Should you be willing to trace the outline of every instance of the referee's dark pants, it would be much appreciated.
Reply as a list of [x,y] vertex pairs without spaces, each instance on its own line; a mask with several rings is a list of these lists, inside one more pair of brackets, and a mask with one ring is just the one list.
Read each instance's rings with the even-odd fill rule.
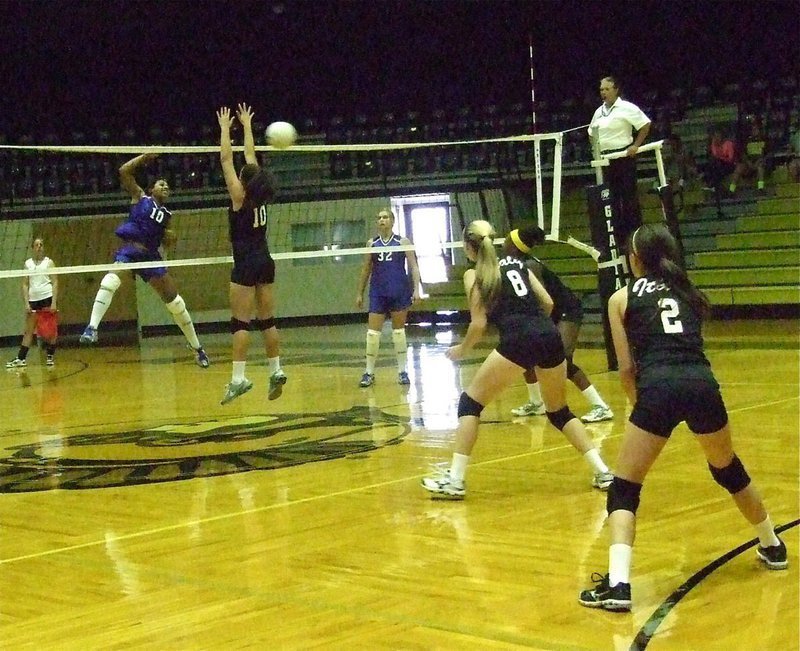
[[615,217],[614,228],[618,243],[623,246],[627,243],[628,238],[642,223],[641,207],[639,202],[636,169],[636,157],[625,157],[624,158],[610,159],[606,171],[605,180],[609,188]]

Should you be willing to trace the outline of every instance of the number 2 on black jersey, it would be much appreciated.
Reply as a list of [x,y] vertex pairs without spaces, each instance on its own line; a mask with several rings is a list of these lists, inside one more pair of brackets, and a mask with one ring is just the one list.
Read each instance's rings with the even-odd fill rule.
[[679,306],[676,300],[672,298],[667,297],[659,299],[658,305],[661,309],[661,319],[664,332],[668,334],[683,333],[683,326],[681,321],[677,318],[679,314]]

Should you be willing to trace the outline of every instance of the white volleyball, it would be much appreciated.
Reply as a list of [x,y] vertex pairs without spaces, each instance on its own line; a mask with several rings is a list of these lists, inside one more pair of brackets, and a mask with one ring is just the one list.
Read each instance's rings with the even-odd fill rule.
[[291,146],[296,142],[297,136],[297,132],[293,125],[287,122],[277,121],[270,124],[266,130],[266,137],[269,145],[277,149],[285,149]]

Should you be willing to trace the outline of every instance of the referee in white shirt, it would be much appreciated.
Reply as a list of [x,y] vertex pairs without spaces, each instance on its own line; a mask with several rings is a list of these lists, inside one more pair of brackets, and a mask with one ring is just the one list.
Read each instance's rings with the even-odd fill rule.
[[600,93],[603,103],[594,113],[589,129],[590,139],[598,138],[600,154],[627,151],[627,156],[623,158],[611,159],[605,170],[604,179],[609,188],[615,217],[614,224],[617,241],[624,245],[632,232],[642,224],[641,210],[638,199],[635,154],[648,136],[651,126],[651,119],[636,105],[621,98],[619,85],[613,77],[603,77],[600,83]]

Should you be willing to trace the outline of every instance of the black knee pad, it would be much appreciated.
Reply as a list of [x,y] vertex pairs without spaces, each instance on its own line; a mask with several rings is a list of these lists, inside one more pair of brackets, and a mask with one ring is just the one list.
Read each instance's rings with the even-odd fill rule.
[[641,484],[629,481],[615,476],[609,489],[607,496],[607,511],[609,515],[616,510],[625,510],[635,514],[639,506],[640,500]]
[[574,414],[571,411],[568,406],[566,406],[555,412],[546,412],[548,420],[560,431],[562,430],[569,421],[575,418]]
[[732,495],[742,490],[748,486],[750,482],[750,478],[740,460],[735,454],[730,464],[723,468],[715,468],[714,466],[708,465],[710,471],[715,481],[724,488]]
[[233,318],[231,318],[230,323],[230,333],[234,334],[239,331],[243,330],[248,331],[250,328],[250,323]]
[[252,322],[254,329],[258,331],[263,331],[275,326],[275,317],[271,317],[267,319],[254,319]]
[[484,406],[470,397],[466,392],[462,392],[459,402],[457,414],[459,418],[463,416],[471,416],[480,417],[482,411]]
[[567,378],[572,378],[575,374],[581,370],[572,360],[572,356],[568,356],[566,359],[567,363]]

